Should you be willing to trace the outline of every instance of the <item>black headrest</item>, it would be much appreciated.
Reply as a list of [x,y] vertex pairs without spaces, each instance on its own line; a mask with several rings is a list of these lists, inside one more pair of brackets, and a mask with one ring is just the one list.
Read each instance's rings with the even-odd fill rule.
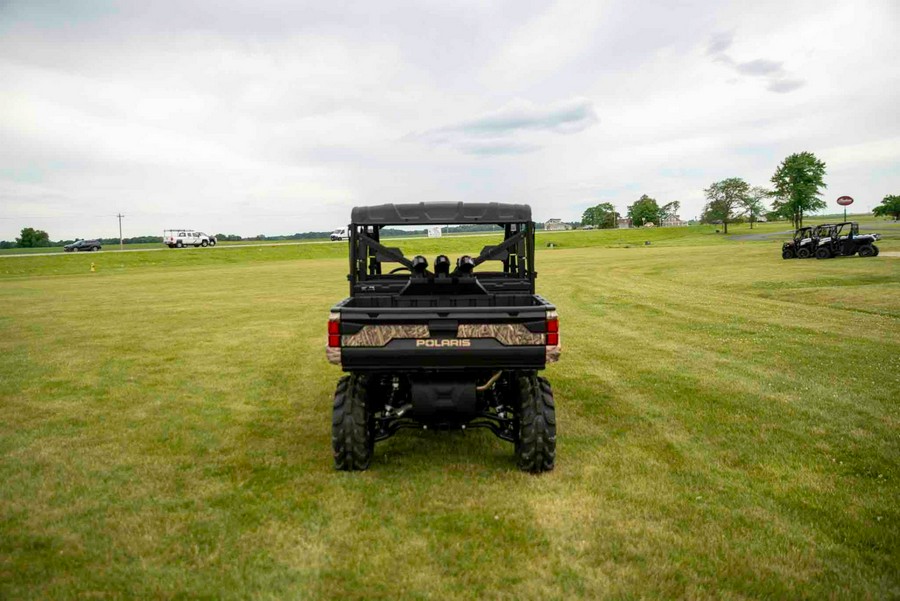
[[459,273],[469,275],[467,274],[471,274],[474,268],[474,261],[472,257],[468,255],[465,255],[457,259],[456,269]]
[[413,271],[418,274],[423,274],[427,270],[428,266],[428,261],[423,255],[418,255],[413,258],[412,263],[413,267]]
[[450,270],[451,263],[449,258],[445,255],[440,255],[435,259],[434,270],[436,275],[448,275]]

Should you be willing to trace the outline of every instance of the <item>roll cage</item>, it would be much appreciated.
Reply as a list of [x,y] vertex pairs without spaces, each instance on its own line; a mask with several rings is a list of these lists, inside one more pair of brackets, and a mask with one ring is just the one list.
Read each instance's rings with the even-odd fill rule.
[[[492,203],[419,203],[415,204],[391,204],[353,208],[349,227],[349,271],[350,295],[389,293],[404,295],[457,294],[487,294],[493,289],[534,294],[536,272],[534,268],[534,223],[531,218],[531,209],[527,205]],[[385,226],[434,225],[454,225],[459,224],[493,224],[503,228],[504,239],[500,244],[485,246],[476,257],[466,255],[456,258],[455,268],[444,254],[435,257],[430,267],[428,259],[422,256],[406,257],[400,248],[388,246],[381,241],[381,231]],[[474,272],[475,268],[488,261],[498,261],[501,266],[499,270]]]
[[819,238],[826,238],[839,239],[842,235],[846,235],[851,239],[859,235],[859,227],[858,222],[843,222],[834,224],[823,224],[817,227],[816,231]]
[[803,227],[796,230],[793,237],[794,241],[798,242],[812,236],[813,231],[813,227]]

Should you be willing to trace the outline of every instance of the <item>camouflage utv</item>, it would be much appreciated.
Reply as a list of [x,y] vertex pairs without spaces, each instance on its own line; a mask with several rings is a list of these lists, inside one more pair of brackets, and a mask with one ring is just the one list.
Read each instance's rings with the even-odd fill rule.
[[[519,468],[529,472],[545,472],[554,468],[556,445],[556,417],[551,385],[537,373],[560,356],[559,323],[555,307],[535,292],[535,238],[530,206],[514,204],[421,203],[404,205],[391,204],[353,208],[349,229],[349,297],[332,307],[328,325],[327,358],[347,373],[338,383],[334,399],[332,434],[334,464],[338,470],[363,470],[369,467],[375,442],[385,440],[404,428],[451,430],[486,428],[502,439],[514,443]],[[379,232],[387,225],[429,226],[460,224],[496,224],[503,228],[502,242],[484,247],[477,256],[464,255],[452,260],[441,253],[431,261],[423,256],[406,257],[400,249],[383,243]]]

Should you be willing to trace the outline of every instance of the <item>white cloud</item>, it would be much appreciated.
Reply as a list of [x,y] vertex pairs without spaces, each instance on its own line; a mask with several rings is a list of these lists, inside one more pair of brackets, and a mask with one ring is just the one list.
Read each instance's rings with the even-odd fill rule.
[[412,135],[410,139],[422,141],[431,144],[452,146],[464,152],[475,154],[517,154],[540,149],[550,134],[572,134],[580,132],[596,123],[598,119],[592,102],[585,98],[574,98],[541,107],[524,99],[516,99],[501,108],[474,119]]
[[764,77],[767,81],[766,90],[773,92],[783,94],[791,92],[800,88],[807,83],[802,79],[795,77],[789,77],[783,66],[783,62],[764,59],[755,59],[744,62],[737,62],[725,51],[731,48],[734,41],[733,33],[725,34],[717,33],[710,38],[707,53],[712,55],[714,61],[728,66],[741,75],[753,77]]
[[762,76],[779,75],[783,74],[784,70],[781,62],[762,59],[758,59],[741,63],[735,65],[735,69],[742,74],[754,76]]
[[827,161],[829,190],[842,189],[864,203],[900,190],[898,163],[900,76],[892,61],[900,53],[895,2],[873,0],[864,10],[848,3],[762,0],[754,5],[696,0],[685,3],[571,2],[415,3],[387,0],[350,6],[315,2],[186,0],[182,2],[113,5],[61,3],[51,12],[29,2],[2,3],[0,23],[0,239],[11,239],[24,225],[44,228],[55,238],[115,234],[115,212],[127,213],[126,230],[137,236],[177,224],[250,235],[328,229],[345,222],[352,204],[430,200],[530,202],[537,217],[576,218],[585,205],[609,200],[622,210],[644,192],[662,201],[681,200],[685,217],[700,214],[703,188],[719,178],[738,176],[765,185],[780,160],[791,153],[810,149]]
[[783,78],[781,79],[771,79],[767,87],[768,90],[778,93],[788,93],[800,88],[806,83],[800,79]]
[[499,36],[504,42],[500,52],[488,62],[485,78],[492,82],[500,81],[510,85],[515,85],[540,78],[576,58],[595,41],[594,36],[601,24],[606,3],[593,0],[557,0],[520,27],[509,32],[499,31]]

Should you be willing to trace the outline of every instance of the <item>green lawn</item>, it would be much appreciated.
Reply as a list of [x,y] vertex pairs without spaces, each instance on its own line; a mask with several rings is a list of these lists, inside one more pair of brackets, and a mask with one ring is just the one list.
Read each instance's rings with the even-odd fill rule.
[[[900,263],[900,234],[887,230],[880,257],[782,261],[779,239],[737,243],[709,228],[669,228],[655,231],[546,233],[538,236],[538,290],[559,306],[564,357],[546,372],[554,386],[558,411],[557,470],[537,477],[517,472],[511,446],[484,432],[451,435],[405,431],[378,446],[369,472],[345,475],[331,470],[330,398],[341,371],[324,361],[327,308],[346,294],[346,244],[0,259],[0,598],[497,598],[897,598],[900,593]],[[491,236],[398,242],[407,254],[478,252]]]
[[[300,242],[320,242],[326,240],[318,239],[311,240],[270,240],[272,241],[262,240],[222,241],[217,243],[217,247],[250,245],[273,244],[286,244]],[[0,258],[4,255],[49,253],[70,254],[75,253],[65,253],[63,247],[39,247],[35,248],[22,248],[0,249]],[[126,244],[122,247],[125,251],[167,249],[160,241],[159,243],[140,243]],[[120,251],[119,244],[104,244],[101,250],[117,252]]]

